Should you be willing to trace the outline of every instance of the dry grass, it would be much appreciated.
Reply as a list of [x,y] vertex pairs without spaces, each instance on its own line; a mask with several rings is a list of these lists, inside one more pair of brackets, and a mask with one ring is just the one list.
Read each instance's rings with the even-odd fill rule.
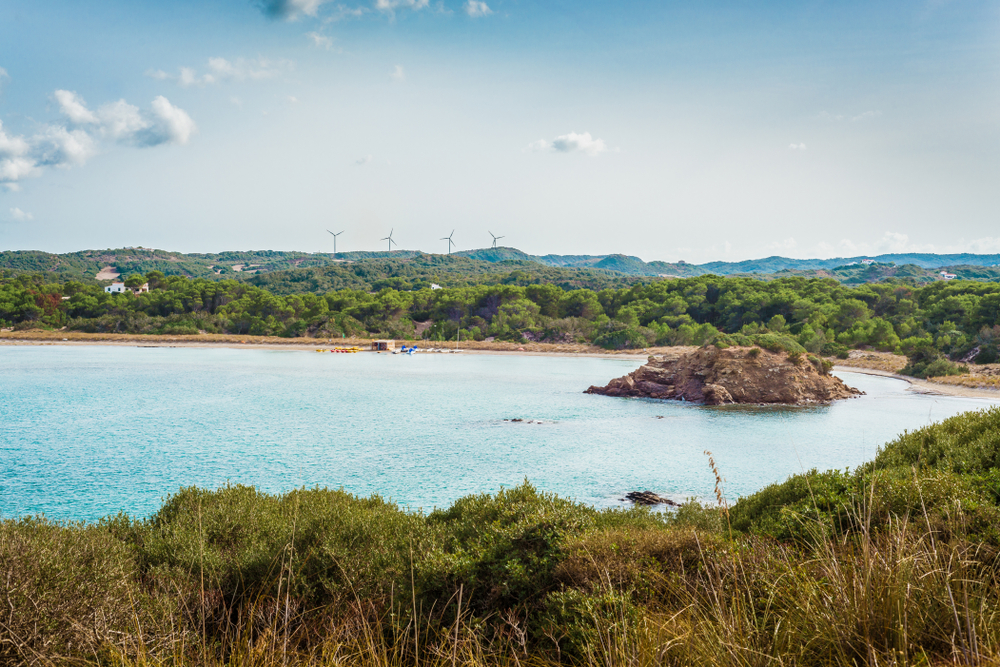
[[899,373],[909,362],[906,356],[892,353],[867,350],[851,350],[847,359],[832,359],[836,365],[875,370],[893,373]]
[[986,364],[982,365],[968,364],[969,373],[963,375],[928,378],[931,382],[971,388],[1000,390],[1000,364]]

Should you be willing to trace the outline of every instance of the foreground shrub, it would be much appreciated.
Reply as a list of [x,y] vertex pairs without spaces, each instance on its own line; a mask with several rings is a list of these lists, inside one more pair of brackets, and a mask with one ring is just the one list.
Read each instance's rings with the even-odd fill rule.
[[113,535],[107,524],[94,525],[53,523],[42,518],[24,518],[0,523],[0,630],[0,664],[13,664],[33,656],[64,656],[72,654],[95,654],[104,647],[113,646],[126,652],[142,645],[156,652],[165,651],[184,638],[184,632],[169,622],[176,610],[176,600],[171,596],[155,599],[148,588],[143,587],[135,551]]

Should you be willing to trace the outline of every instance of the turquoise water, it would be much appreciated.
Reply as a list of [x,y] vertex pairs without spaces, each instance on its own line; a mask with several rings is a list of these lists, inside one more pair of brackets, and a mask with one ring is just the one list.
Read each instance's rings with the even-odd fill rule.
[[991,401],[918,395],[901,381],[844,372],[841,377],[868,395],[825,407],[793,408],[704,407],[685,404],[584,395],[583,390],[637,368],[637,360],[486,355],[341,355],[259,350],[106,347],[0,346],[0,516],[42,513],[57,519],[94,519],[123,510],[134,516],[148,515],[183,484],[212,488],[237,481],[275,492],[305,485],[340,487],[360,495],[377,493],[415,509],[445,506],[464,495],[515,485],[527,478],[540,488],[601,507],[620,505],[619,497],[630,490],[650,489],[678,499],[711,496],[714,483],[703,449],[713,451],[731,500],[808,468],[850,468],[872,458],[878,446],[903,431],[965,411],[990,406]]

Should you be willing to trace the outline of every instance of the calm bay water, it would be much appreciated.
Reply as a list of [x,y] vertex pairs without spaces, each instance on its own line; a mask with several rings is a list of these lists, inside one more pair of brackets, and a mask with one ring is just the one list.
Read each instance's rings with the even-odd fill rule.
[[446,506],[459,497],[519,484],[526,478],[540,488],[601,507],[616,505],[627,490],[650,489],[678,499],[710,496],[715,483],[702,450],[711,449],[726,480],[726,494],[733,499],[803,470],[853,467],[873,457],[878,446],[904,431],[995,402],[916,394],[902,381],[850,373],[839,374],[846,382],[867,392],[867,396],[822,407],[792,408],[711,407],[585,395],[581,391],[637,368],[637,360],[485,355],[340,355],[259,350],[106,347],[0,346],[0,517],[42,513],[57,519],[94,519],[123,510],[134,516],[148,515],[182,485],[216,488],[230,480],[278,493],[301,485],[339,487],[360,495],[376,493],[415,509]]

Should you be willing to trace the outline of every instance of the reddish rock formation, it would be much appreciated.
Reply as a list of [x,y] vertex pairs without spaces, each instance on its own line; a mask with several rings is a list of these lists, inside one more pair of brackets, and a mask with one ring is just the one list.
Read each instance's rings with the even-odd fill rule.
[[648,363],[626,376],[613,380],[605,387],[591,386],[586,393],[614,396],[682,400],[710,405],[731,404],[798,404],[821,403],[857,396],[864,393],[848,386],[825,370],[821,360],[803,355],[770,352],[756,347],[732,347],[724,349],[708,346],[687,351],[649,357]]

